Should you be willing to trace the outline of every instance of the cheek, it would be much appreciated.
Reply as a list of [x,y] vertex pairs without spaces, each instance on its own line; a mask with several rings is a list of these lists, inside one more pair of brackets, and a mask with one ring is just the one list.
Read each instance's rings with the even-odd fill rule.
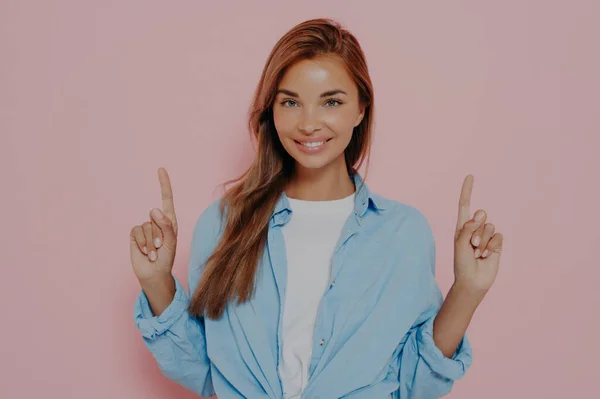
[[331,130],[335,132],[338,137],[347,137],[348,141],[352,134],[354,127],[354,123],[358,115],[349,107],[338,110],[334,112],[327,114],[325,121]]
[[297,121],[292,112],[273,111],[273,119],[275,127],[279,136],[285,136],[293,133],[296,125],[297,125]]

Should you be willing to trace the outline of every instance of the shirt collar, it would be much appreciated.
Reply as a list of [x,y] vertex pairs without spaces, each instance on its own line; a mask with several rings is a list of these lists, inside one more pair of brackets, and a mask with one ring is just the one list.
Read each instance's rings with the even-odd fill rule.
[[[361,218],[365,215],[370,206],[377,211],[385,210],[382,199],[372,192],[370,190],[361,175],[357,172],[352,176],[356,188],[355,195],[354,213]],[[286,194],[283,192],[276,204],[272,214],[272,218],[275,224],[283,224],[287,222],[292,211],[291,209],[289,200]]]

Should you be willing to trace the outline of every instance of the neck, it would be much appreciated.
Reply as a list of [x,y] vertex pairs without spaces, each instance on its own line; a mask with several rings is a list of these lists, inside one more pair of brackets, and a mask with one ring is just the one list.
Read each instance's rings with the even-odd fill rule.
[[342,167],[314,169],[308,169],[297,166],[285,191],[287,196],[291,198],[310,201],[325,201],[341,199],[351,195],[355,190],[354,183],[351,177],[349,176],[344,162]]

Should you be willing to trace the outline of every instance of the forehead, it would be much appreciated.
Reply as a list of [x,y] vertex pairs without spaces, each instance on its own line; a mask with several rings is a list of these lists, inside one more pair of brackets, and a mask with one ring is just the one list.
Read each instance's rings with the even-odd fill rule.
[[335,89],[342,89],[349,93],[357,93],[356,85],[351,77],[343,60],[337,56],[320,56],[318,57],[299,61],[288,68],[281,81],[278,88],[284,88],[298,93],[301,95],[319,95],[324,91]]

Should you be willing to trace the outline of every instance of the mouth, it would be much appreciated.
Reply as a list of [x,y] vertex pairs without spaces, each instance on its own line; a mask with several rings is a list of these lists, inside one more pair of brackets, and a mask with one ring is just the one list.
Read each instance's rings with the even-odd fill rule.
[[324,139],[320,141],[302,142],[295,140],[294,141],[298,147],[301,151],[307,153],[312,154],[320,152],[326,148],[328,142],[332,140],[332,138]]
[[327,138],[329,139],[324,139],[320,141],[307,141],[303,142],[295,140],[294,140],[296,143],[307,147],[310,148],[318,147],[330,141],[333,138]]

